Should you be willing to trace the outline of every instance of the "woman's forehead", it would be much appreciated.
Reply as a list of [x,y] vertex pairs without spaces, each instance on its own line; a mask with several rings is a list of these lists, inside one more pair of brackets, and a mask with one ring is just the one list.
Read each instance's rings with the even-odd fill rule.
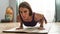
[[20,11],[29,10],[26,8],[20,7],[19,11],[20,9]]

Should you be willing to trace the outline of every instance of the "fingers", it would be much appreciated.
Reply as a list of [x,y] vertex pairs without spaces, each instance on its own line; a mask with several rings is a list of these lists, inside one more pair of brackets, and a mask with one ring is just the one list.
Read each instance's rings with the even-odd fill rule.
[[45,30],[45,28],[41,27],[37,28],[40,30]]
[[16,28],[16,30],[22,29],[24,28]]

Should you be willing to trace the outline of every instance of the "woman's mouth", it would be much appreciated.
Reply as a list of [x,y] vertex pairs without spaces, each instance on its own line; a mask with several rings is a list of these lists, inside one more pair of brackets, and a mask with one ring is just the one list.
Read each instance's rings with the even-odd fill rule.
[[26,18],[24,15],[23,18]]

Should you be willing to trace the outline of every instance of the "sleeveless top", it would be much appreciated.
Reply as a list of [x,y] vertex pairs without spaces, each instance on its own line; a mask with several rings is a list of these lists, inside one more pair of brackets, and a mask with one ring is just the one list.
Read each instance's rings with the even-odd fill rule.
[[36,25],[38,21],[35,21],[34,18],[35,13],[33,13],[32,20],[31,22],[27,21],[23,21],[22,16],[21,18],[21,14],[20,16],[23,24],[26,26],[31,26],[32,27]]

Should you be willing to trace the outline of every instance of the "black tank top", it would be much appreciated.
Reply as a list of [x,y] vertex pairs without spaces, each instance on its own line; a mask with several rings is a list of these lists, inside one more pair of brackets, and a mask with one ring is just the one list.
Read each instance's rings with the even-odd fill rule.
[[[32,27],[35,26],[37,24],[37,21],[34,20],[34,15],[35,15],[35,13],[33,13],[32,21],[30,22],[28,21],[26,22],[26,21],[23,21],[22,17],[21,17],[22,22],[25,26],[30,26]],[[20,15],[21,16],[21,15]]]

